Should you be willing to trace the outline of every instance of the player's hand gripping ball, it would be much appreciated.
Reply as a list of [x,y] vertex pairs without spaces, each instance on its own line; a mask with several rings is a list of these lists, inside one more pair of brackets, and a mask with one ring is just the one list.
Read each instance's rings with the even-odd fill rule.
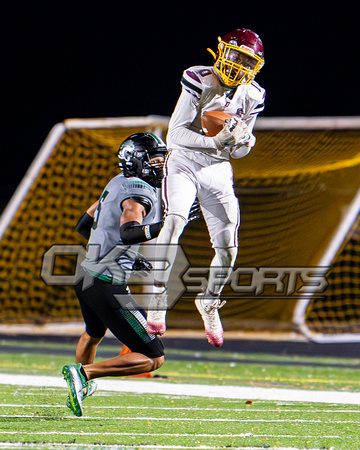
[[205,135],[212,137],[216,136],[223,128],[225,122],[231,119],[233,116],[223,111],[216,110],[214,111],[209,111],[204,113],[201,117],[201,125]]

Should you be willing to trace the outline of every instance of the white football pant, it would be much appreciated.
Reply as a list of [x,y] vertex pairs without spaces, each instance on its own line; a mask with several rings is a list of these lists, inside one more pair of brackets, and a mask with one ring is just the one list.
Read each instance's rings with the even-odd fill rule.
[[157,239],[156,251],[155,280],[163,285],[168,282],[177,251],[177,244],[186,224],[190,209],[196,197],[200,203],[203,216],[207,225],[212,245],[215,251],[215,255],[211,263],[208,284],[208,289],[215,294],[220,293],[230,275],[237,256],[238,238],[238,229],[240,222],[239,202],[234,192],[232,167],[229,161],[216,160],[200,152],[180,151],[174,151],[168,156],[165,167],[166,176],[164,180],[163,193],[167,216],[163,227]]

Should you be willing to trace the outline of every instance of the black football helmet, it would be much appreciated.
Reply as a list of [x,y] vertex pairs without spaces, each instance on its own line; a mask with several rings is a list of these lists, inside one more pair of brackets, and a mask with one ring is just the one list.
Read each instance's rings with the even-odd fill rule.
[[161,187],[161,183],[164,176],[163,167],[165,161],[159,162],[160,161],[151,162],[151,159],[161,157],[165,158],[167,151],[166,145],[159,137],[152,133],[148,132],[139,132],[130,136],[120,145],[117,156],[119,160],[119,164],[125,177],[137,177],[145,181],[154,187]]

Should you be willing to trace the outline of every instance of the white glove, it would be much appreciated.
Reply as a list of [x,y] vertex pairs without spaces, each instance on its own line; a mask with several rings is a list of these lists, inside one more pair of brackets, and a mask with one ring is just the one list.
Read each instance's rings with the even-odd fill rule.
[[247,132],[247,134],[244,138],[242,143],[239,143],[239,144],[232,147],[230,154],[232,158],[237,159],[241,158],[249,153],[251,149],[255,144],[256,140],[255,136],[251,133]]
[[233,118],[228,121],[224,124],[223,129],[213,138],[215,142],[216,146],[219,150],[224,150],[230,152],[232,147],[242,143],[242,141],[246,138],[248,134],[246,124]]

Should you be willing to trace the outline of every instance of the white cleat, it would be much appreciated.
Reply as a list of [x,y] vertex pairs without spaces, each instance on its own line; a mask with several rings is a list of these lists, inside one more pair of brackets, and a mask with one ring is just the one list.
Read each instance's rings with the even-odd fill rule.
[[154,294],[151,299],[149,303],[147,317],[147,329],[148,333],[156,335],[161,335],[165,333],[166,329],[166,323],[167,301],[167,293],[161,293],[159,294]]
[[208,341],[212,346],[216,347],[220,347],[223,343],[223,329],[218,310],[227,302],[225,301],[221,302],[221,299],[214,299],[213,303],[204,303],[205,296],[205,292],[200,292],[197,296],[195,300],[195,304],[202,317],[206,334]]

